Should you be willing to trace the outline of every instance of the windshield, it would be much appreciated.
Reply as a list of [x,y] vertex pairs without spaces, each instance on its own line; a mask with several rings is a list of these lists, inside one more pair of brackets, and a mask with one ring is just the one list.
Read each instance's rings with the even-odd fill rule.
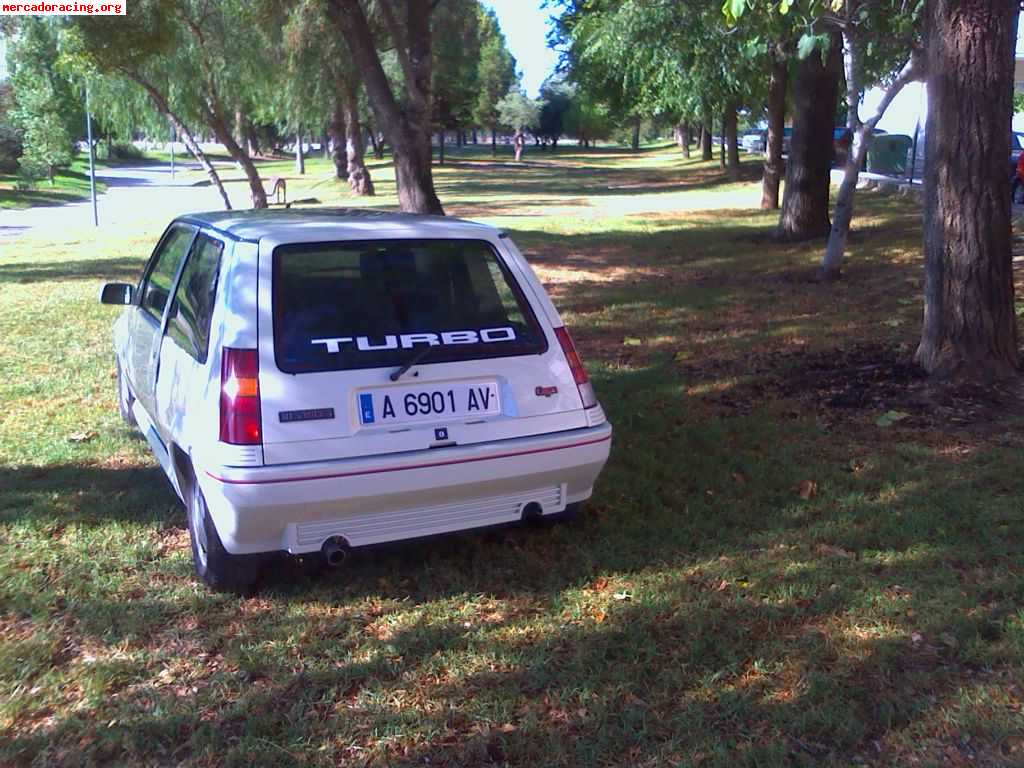
[[542,353],[548,345],[530,308],[513,279],[488,243],[475,240],[389,240],[278,246],[273,254],[273,289],[275,356],[279,369],[292,373],[400,366],[429,346],[430,363]]

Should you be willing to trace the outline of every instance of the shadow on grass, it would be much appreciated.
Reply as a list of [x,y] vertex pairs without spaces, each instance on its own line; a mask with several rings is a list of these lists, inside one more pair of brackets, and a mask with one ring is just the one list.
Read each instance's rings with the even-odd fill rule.
[[457,168],[461,174],[457,179],[440,177],[436,181],[442,199],[449,188],[460,199],[472,199],[477,196],[493,196],[508,195],[545,197],[631,195],[707,189],[729,184],[756,180],[760,175],[760,167],[752,163],[742,164],[740,179],[733,179],[723,170],[716,166],[698,169],[595,168],[589,165],[580,167],[562,166],[555,167],[537,162],[509,168],[502,178],[494,178],[494,167],[486,163],[450,163],[451,168]]
[[[765,416],[723,420],[707,416],[664,369],[600,374],[597,385],[619,435],[591,512],[575,525],[460,535],[362,551],[342,570],[292,584],[286,568],[273,573],[255,599],[218,598],[179,588],[188,573],[179,513],[156,532],[171,532],[178,542],[174,557],[136,540],[131,563],[119,562],[97,542],[88,561],[51,557],[67,567],[41,566],[7,610],[42,619],[57,609],[77,648],[54,655],[50,674],[81,664],[80,647],[121,648],[122,661],[108,656],[72,671],[79,683],[103,692],[84,708],[8,740],[2,752],[10,762],[66,762],[72,755],[95,761],[214,761],[225,765],[290,763],[300,753],[313,764],[474,765],[700,764],[734,766],[849,764],[855,758],[887,764],[887,740],[942,724],[943,711],[987,682],[974,672],[1016,659],[1008,619],[1020,580],[994,564],[1018,562],[1022,513],[1012,498],[1023,490],[1018,476],[1005,497],[978,494],[1003,472],[991,456],[964,468],[911,449],[857,477],[816,460],[824,497],[804,500],[791,489],[806,473],[815,426]],[[114,533],[165,514],[170,494],[158,491],[158,470],[5,470],[0,480],[11,501],[73,550],[83,527],[118,520]],[[975,739],[952,747],[999,758],[1012,737],[1012,714],[959,726]],[[850,613],[877,621],[877,631],[864,631]],[[899,491],[880,497],[871,492],[899,479]],[[112,567],[137,576],[103,580]],[[20,654],[32,655],[34,641],[25,638]]]
[[134,283],[138,280],[145,262],[140,258],[110,258],[108,259],[89,259],[54,262],[20,262],[0,264],[0,283],[28,283],[73,280],[121,281]]

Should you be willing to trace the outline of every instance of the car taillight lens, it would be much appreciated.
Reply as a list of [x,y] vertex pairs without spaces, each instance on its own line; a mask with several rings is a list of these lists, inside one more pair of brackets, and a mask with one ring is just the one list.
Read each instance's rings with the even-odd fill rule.
[[259,370],[257,350],[248,349],[224,348],[222,358],[220,410],[220,441],[238,445],[257,445],[261,443],[261,412],[259,392]]
[[569,333],[563,325],[554,329],[557,338],[568,363],[582,400],[584,408],[592,408],[598,404],[595,392]]

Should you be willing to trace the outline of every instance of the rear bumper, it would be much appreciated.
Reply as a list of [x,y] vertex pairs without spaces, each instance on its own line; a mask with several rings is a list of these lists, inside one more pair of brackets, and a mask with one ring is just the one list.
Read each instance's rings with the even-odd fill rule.
[[485,444],[429,450],[399,455],[259,467],[220,467],[198,472],[200,484],[225,549],[236,554],[285,550],[295,554],[318,551],[327,537],[342,536],[352,547],[518,521],[526,504],[538,502],[546,515],[562,511],[566,505],[586,499],[609,454],[612,430],[608,423],[596,427]]

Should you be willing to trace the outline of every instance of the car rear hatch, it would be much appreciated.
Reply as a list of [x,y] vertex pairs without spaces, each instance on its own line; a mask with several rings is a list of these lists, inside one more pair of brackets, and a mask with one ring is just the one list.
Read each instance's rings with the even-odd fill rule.
[[544,434],[589,426],[573,371],[543,305],[516,259],[503,256],[500,239],[473,234],[474,238],[419,239],[403,238],[276,245],[260,242],[259,384],[265,464],[275,464],[380,455]]

